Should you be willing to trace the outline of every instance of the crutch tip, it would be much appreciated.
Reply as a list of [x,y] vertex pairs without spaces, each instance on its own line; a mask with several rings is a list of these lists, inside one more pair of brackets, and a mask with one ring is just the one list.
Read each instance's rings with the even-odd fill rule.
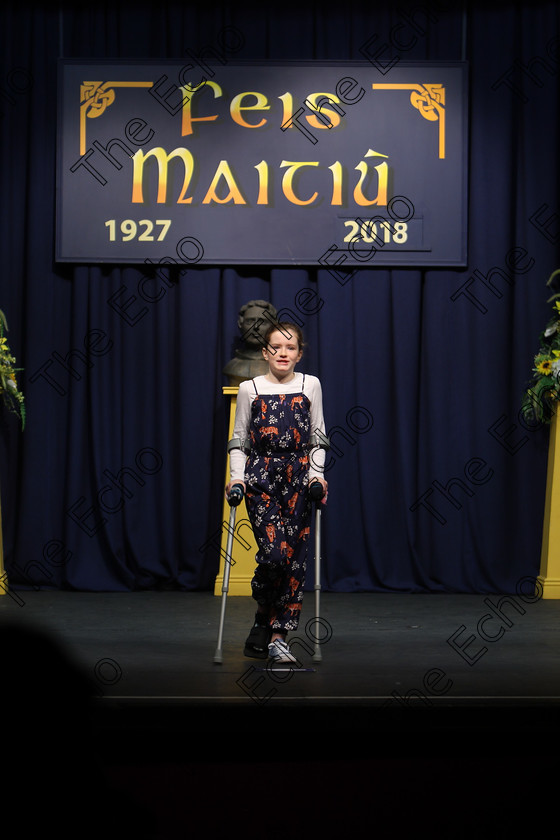
[[221,664],[223,663],[223,659],[222,654],[218,653],[216,653],[213,660],[214,664]]

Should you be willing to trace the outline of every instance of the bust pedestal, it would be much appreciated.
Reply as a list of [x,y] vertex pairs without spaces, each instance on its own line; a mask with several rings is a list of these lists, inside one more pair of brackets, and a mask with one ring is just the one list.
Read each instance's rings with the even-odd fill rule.
[[548,461],[546,495],[541,560],[539,580],[543,588],[543,599],[560,599],[560,425],[557,412],[551,422]]
[[8,582],[4,570],[3,547],[2,522],[1,505],[0,501],[0,596],[7,594]]
[[[247,596],[252,594],[250,585],[256,565],[255,557],[257,550],[244,499],[237,508],[232,551],[232,564],[230,572],[228,595]],[[222,530],[221,528],[220,567],[215,582],[214,594],[221,596],[229,526],[230,507],[224,495]],[[227,386],[223,388],[223,394],[230,397],[230,410],[228,440],[233,437],[233,433],[237,400],[238,386]],[[229,457],[227,457],[224,488],[230,480]]]

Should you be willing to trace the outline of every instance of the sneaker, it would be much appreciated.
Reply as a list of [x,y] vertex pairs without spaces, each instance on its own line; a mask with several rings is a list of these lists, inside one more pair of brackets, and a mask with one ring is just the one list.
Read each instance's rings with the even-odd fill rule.
[[286,642],[281,639],[277,639],[268,645],[268,656],[276,663],[297,663],[297,659],[291,652]]
[[266,659],[268,655],[268,646],[271,636],[271,630],[269,626],[264,626],[255,624],[251,629],[245,643],[244,651],[244,655],[251,658]]

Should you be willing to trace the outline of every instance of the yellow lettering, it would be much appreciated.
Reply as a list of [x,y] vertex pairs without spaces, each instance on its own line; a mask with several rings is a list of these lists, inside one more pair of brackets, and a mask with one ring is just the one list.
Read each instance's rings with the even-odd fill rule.
[[284,125],[293,115],[293,98],[291,92],[286,92],[286,93],[278,97],[281,101],[283,105],[283,115],[281,121],[281,125]]
[[343,172],[341,163],[339,161],[335,161],[335,163],[328,167],[331,171],[333,176],[333,185],[331,205],[342,205],[342,186]]
[[[249,124],[242,116],[241,111],[260,110],[269,110],[268,100],[264,94],[257,92],[250,91],[238,94],[232,100],[230,106],[230,111],[232,119],[242,127],[251,128],[258,128],[264,125],[268,121],[263,117],[258,124]],[[242,105],[243,98],[251,96],[256,98],[256,103],[252,105]]]
[[[206,195],[202,203],[207,204],[213,201],[220,204],[225,204],[233,199],[234,204],[247,204],[238,187],[234,177],[226,160],[222,160],[219,165]],[[228,193],[224,198],[220,198],[217,193],[217,186],[221,178],[223,177],[229,189]]]
[[307,200],[300,200],[295,194],[293,188],[293,180],[296,173],[301,167],[308,166],[318,166],[320,162],[296,162],[282,161],[281,168],[288,167],[283,177],[282,186],[284,194],[289,201],[298,205],[310,205],[317,197],[318,193],[316,191],[311,198]]
[[188,204],[192,202],[192,197],[185,197],[193,174],[194,162],[192,154],[188,149],[179,147],[167,154],[162,147],[155,147],[144,154],[140,148],[133,156],[133,180],[132,203],[144,203],[143,188],[144,163],[150,157],[155,157],[158,164],[158,184],[157,203],[165,203],[167,196],[169,160],[178,156],[184,164],[184,172],[183,187],[177,202]]
[[[388,165],[384,162],[374,167],[378,176],[378,190],[376,198],[370,201],[366,199],[363,193],[363,185],[368,173],[368,164],[363,160],[354,168],[361,173],[359,181],[354,190],[354,199],[357,204],[362,206],[379,205],[387,205],[388,169]],[[382,157],[386,158],[388,156],[377,153],[370,149],[364,156],[364,158],[373,157]]]
[[[187,194],[192,181],[195,168],[195,160],[189,149],[180,146],[168,153],[161,147],[155,147],[145,152],[138,150],[133,157],[132,203],[145,203],[144,186],[146,179],[152,185],[154,177],[149,165],[146,172],[146,162],[153,158],[157,163],[157,203],[164,203],[171,199],[170,171],[175,174],[183,163],[182,184],[177,204],[192,204],[193,196]],[[383,161],[374,166],[367,159],[389,157],[369,149],[355,168],[360,175],[353,191],[353,199],[356,205],[363,207],[374,205],[387,205],[389,165]],[[201,204],[222,204],[247,205],[247,200],[228,160],[221,160],[216,168],[211,182]],[[282,193],[290,203],[300,206],[307,206],[319,202],[319,191],[314,191],[308,198],[302,197],[301,181],[305,181],[305,167],[320,167],[319,161],[292,161],[282,160],[278,168],[285,170],[282,174]],[[350,191],[344,165],[338,160],[328,166],[332,179],[330,206],[342,206],[347,204],[349,197],[346,193]],[[271,188],[271,166],[264,158],[256,166],[258,191],[256,205],[269,205]],[[377,194],[372,199],[365,195],[374,191],[377,179]],[[176,158],[177,162],[172,169],[172,163]]]
[[268,163],[263,159],[259,164],[254,167],[257,171],[259,176],[259,190],[257,204],[268,204],[269,176],[269,168]]
[[192,123],[198,121],[213,121],[217,119],[217,115],[202,117],[192,117],[192,102],[196,94],[206,86],[208,86],[213,90],[214,98],[222,97],[222,89],[217,83],[207,80],[204,81],[193,90],[187,86],[180,88],[183,93],[182,126],[182,136],[186,136],[193,133]]
[[[306,115],[306,119],[311,126],[320,129],[330,129],[340,125],[340,117],[344,116],[345,112],[342,108],[338,108],[334,103],[340,102],[339,98],[334,94],[317,92],[311,94],[306,98],[305,103],[309,105],[323,116],[323,119],[314,115]],[[324,106],[325,99],[329,100],[329,104],[333,105],[336,110],[332,110]],[[318,100],[320,96],[321,100]]]

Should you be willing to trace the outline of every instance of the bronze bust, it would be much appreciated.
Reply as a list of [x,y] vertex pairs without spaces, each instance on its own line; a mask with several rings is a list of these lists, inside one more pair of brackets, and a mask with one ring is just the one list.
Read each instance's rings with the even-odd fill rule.
[[241,344],[235,352],[235,356],[224,367],[223,372],[229,379],[229,386],[237,386],[243,381],[268,372],[268,366],[262,355],[262,349],[265,345],[264,336],[270,324],[277,322],[277,311],[273,305],[267,301],[261,300],[250,300],[240,308],[238,315],[238,325],[241,335]]

